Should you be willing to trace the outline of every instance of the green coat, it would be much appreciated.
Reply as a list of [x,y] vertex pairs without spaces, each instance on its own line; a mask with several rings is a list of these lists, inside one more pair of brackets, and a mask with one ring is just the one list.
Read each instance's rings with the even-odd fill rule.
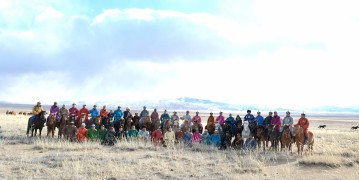
[[107,134],[107,129],[102,130],[100,129],[96,132],[98,132],[98,137],[100,140],[104,140],[105,138],[106,132]]
[[90,141],[94,141],[98,138],[98,134],[96,129],[88,129],[86,132],[86,136]]
[[127,136],[130,137],[137,137],[138,135],[138,131],[136,130],[131,130],[133,129],[129,130]]

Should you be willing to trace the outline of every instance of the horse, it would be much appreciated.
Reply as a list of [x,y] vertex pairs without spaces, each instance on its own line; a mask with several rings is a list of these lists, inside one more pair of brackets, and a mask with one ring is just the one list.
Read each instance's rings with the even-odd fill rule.
[[180,130],[183,132],[191,131],[191,128],[188,122],[189,121],[185,121],[182,125],[181,123]]
[[275,150],[276,151],[278,150],[279,146],[278,136],[278,132],[275,128],[275,125],[274,124],[270,124],[268,127],[268,135],[270,139],[271,143],[271,148]]
[[240,134],[237,134],[231,145],[232,148],[236,150],[242,149],[244,144],[244,140],[242,138]]
[[81,127],[82,123],[86,123],[86,114],[85,113],[81,113],[79,119],[78,117],[75,123],[75,124],[77,128]]
[[215,133],[214,132],[216,128],[215,124],[212,124],[212,122],[209,122],[205,127],[205,129],[207,129],[209,134],[211,135]]
[[159,119],[153,119],[151,120],[153,125],[153,130],[157,130],[161,125],[161,123]]
[[146,130],[149,131],[150,134],[155,130],[153,126],[152,121],[151,122],[150,117],[149,119],[148,117],[144,119],[143,124],[143,128],[144,128],[148,129]]
[[31,137],[33,137],[34,133],[35,130],[35,137],[37,133],[37,130],[39,130],[39,135],[41,138],[41,133],[44,126],[44,124],[46,121],[46,116],[45,118],[46,112],[47,111],[41,111],[40,114],[35,117],[34,116],[35,120],[33,122],[31,121],[32,117],[31,116],[28,120],[28,125],[26,134],[28,135],[31,128]]
[[122,118],[118,120],[119,127],[120,127],[124,128],[125,124],[125,122],[124,118]]
[[192,127],[192,133],[196,132],[194,131],[197,130],[201,135],[203,132],[203,128],[202,124],[199,124],[198,121],[194,121]]
[[325,129],[326,125],[319,125],[318,128],[321,129]]
[[[298,150],[298,155],[302,155],[304,146],[304,140],[305,136],[304,133],[304,129],[299,125],[294,125],[293,134],[295,136],[297,148]],[[308,140],[307,138],[308,149],[310,152],[312,154],[314,142],[314,136],[312,132],[308,131]]]
[[269,139],[268,133],[266,133],[265,128],[263,126],[259,126],[256,131],[257,131],[256,134],[257,139],[258,137],[257,144],[258,144],[258,148],[260,148],[261,144],[262,141],[263,144],[263,151],[265,151],[265,147],[268,147]]
[[66,119],[68,119],[67,115],[63,115],[62,117],[61,115],[60,122],[60,123],[58,127],[58,138],[61,138],[63,133],[63,128],[68,124],[68,120]]
[[110,126],[111,124],[111,118],[109,117],[102,117],[102,125],[104,125],[107,130]]
[[48,119],[47,124],[46,122],[47,128],[47,135],[48,137],[51,131],[52,134],[52,138],[54,137],[56,126],[56,114],[51,113],[49,118]]
[[178,144],[182,147],[184,144],[183,145],[183,140],[184,134],[181,130],[177,129],[175,132],[175,143]]
[[127,131],[131,129],[132,127],[132,118],[128,118],[125,123],[124,126],[124,131]]
[[283,128],[281,140],[281,151],[284,148],[288,148],[292,153],[291,145],[292,147],[292,142],[291,133],[290,129],[288,125],[285,125]]
[[100,116],[99,116],[92,118],[92,120],[88,122],[90,123],[87,124],[87,129],[90,129],[92,124],[95,124],[95,128],[98,129],[100,129],[102,124],[102,121]]
[[359,126],[355,126],[351,127],[351,130],[357,130],[359,127]]
[[257,140],[258,139],[256,131],[257,129],[257,121],[250,121],[248,127],[249,125],[250,132],[255,139]]

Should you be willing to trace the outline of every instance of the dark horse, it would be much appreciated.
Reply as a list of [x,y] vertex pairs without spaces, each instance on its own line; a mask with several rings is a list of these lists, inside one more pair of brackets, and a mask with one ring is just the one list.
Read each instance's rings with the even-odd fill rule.
[[279,137],[278,139],[279,134],[277,130],[276,129],[274,124],[270,124],[268,127],[268,135],[270,139],[271,143],[271,148],[272,148],[276,151],[278,150],[279,146]]
[[114,126],[111,124],[111,118],[109,117],[102,117],[102,125],[104,125],[106,129],[109,129],[110,126]]
[[44,124],[46,121],[46,116],[45,118],[46,112],[47,111],[41,111],[38,116],[33,117],[36,119],[33,121],[31,121],[32,117],[30,117],[28,121],[28,125],[26,134],[29,135],[30,128],[31,130],[31,137],[33,137],[34,133],[35,130],[35,137],[37,133],[38,128],[39,130],[39,135],[41,138],[41,133],[44,126]]

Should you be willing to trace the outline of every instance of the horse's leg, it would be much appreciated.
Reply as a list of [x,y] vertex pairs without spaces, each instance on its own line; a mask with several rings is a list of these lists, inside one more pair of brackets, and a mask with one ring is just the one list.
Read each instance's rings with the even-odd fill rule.
[[52,138],[54,138],[55,131],[56,127],[54,126],[52,130]]

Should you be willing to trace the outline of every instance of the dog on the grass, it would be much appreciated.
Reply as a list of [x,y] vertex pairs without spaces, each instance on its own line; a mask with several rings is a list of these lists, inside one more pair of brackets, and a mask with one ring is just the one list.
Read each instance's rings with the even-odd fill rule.
[[319,127],[317,128],[324,129],[326,128],[326,125],[319,125]]
[[359,126],[354,126],[350,129],[355,130],[357,130],[359,127]]

